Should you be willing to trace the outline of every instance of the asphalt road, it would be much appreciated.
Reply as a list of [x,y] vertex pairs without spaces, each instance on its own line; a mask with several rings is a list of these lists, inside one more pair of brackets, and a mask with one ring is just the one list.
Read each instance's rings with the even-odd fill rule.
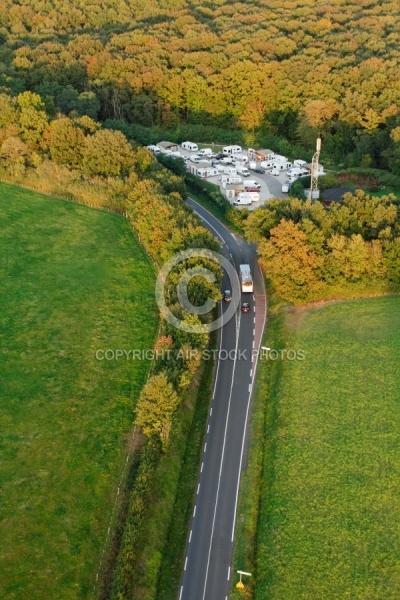
[[[189,199],[188,203],[203,220],[205,224],[222,243],[221,252],[239,269],[240,264],[250,264],[254,282],[254,294],[243,294],[235,315],[220,331],[220,357],[218,361],[204,447],[186,552],[179,596],[179,600],[224,600],[228,599],[232,576],[236,578],[231,568],[238,496],[241,471],[246,464],[247,436],[251,405],[251,397],[257,362],[256,356],[265,322],[265,295],[263,279],[257,263],[255,247],[227,230],[219,221],[194,201]],[[250,302],[250,313],[241,312],[242,301]],[[228,304],[222,303],[221,310],[226,310]],[[230,359],[221,359],[230,353]],[[223,285],[228,286],[225,279]]]

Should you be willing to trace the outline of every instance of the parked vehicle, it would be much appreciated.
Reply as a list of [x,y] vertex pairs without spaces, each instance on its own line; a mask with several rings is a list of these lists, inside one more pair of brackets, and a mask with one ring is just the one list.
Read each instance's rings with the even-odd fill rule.
[[198,150],[198,145],[189,141],[186,141],[181,144],[182,149],[184,149],[193,152],[197,152]]
[[306,166],[306,161],[302,160],[294,160],[293,165],[295,167],[299,167],[301,168]]
[[238,184],[242,183],[242,178],[239,176],[233,176],[223,175],[221,178],[221,183],[224,184]]
[[224,158],[220,159],[220,163],[223,164],[232,164],[233,162],[232,157],[230,156],[224,156]]
[[198,155],[201,156],[207,156],[211,157],[213,153],[211,148],[206,148],[198,151]]
[[203,157],[196,155],[190,157],[190,161],[196,163],[202,162],[204,160]]
[[241,192],[243,193],[239,193],[237,197],[233,201],[233,205],[238,206],[246,206],[251,205],[252,201],[251,197],[248,196],[244,196],[245,192]]
[[227,156],[231,156],[236,154],[240,154],[242,151],[242,150],[241,146],[235,145],[229,145],[231,146],[226,146],[222,149],[222,153]]
[[245,188],[250,187],[254,187],[258,189],[262,188],[261,187],[261,184],[255,180],[249,179],[244,179],[243,182],[243,184]]
[[160,148],[158,146],[154,145],[150,145],[146,147],[148,148],[147,149],[155,154],[156,154],[160,152]]
[[244,166],[240,164],[237,164],[236,167],[237,172],[244,176],[242,177],[246,177],[250,176],[250,172],[247,167]]
[[233,160],[236,164],[243,164],[243,165],[248,162],[248,158],[245,156],[241,154],[236,154],[232,156]]
[[259,199],[259,194],[257,194],[258,198],[253,198],[253,193],[247,192],[240,192],[236,198],[233,202],[234,205],[250,205],[254,201],[258,201]]
[[254,170],[258,169],[257,168],[257,164],[256,161],[249,161],[249,169]]
[[258,173],[259,174],[265,174],[265,169],[264,169],[261,167],[256,167],[255,169],[254,167],[254,172]]
[[257,193],[257,200],[259,200],[259,194],[260,188],[256,187],[245,187],[245,192],[252,193]]
[[283,184],[282,187],[282,193],[288,193],[290,188],[290,186],[287,182],[287,184]]

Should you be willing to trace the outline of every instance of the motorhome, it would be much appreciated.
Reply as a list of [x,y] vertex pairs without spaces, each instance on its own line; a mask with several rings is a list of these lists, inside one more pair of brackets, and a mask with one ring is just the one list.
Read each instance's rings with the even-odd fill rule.
[[198,155],[201,156],[207,156],[211,157],[213,153],[211,148],[206,148],[198,151]]
[[227,156],[231,156],[236,154],[240,154],[242,151],[242,147],[237,145],[229,145],[231,146],[227,146],[223,147],[222,152],[223,154]]
[[181,143],[181,148],[188,151],[193,152],[198,152],[198,145],[189,141],[188,141]]
[[243,164],[243,165],[248,162],[248,157],[241,154],[235,154],[232,158],[235,163],[238,164]]
[[237,176],[237,171],[235,167],[226,165],[217,165],[216,168],[217,169],[219,173],[226,175],[233,176]]
[[249,191],[245,191],[238,194],[238,198],[239,196],[242,198],[250,198],[252,202],[256,202],[260,200],[260,196],[259,192],[253,191],[251,192]]
[[293,165],[295,167],[300,167],[298,168],[305,167],[306,167],[306,161],[302,160],[294,160]]
[[242,178],[239,176],[233,176],[223,175],[221,178],[221,182],[223,185],[226,184],[238,184],[242,183]]

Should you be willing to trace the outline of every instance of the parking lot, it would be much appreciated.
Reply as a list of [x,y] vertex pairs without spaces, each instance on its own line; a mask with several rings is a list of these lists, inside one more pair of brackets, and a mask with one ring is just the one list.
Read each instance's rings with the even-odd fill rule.
[[[246,206],[249,210],[253,210],[263,205],[264,203],[273,198],[280,198],[285,197],[288,195],[282,192],[282,184],[286,182],[287,176],[285,172],[282,173],[277,176],[274,176],[267,173],[263,174],[259,174],[250,169],[251,174],[249,178],[256,181],[261,185],[260,194],[260,200],[256,202],[252,202],[252,205]],[[221,183],[221,174],[213,177],[209,177],[204,180],[214,184],[219,187]],[[191,156],[195,156],[199,153],[185,150],[179,147],[179,151],[182,156],[190,158]],[[210,160],[206,156],[203,160]],[[257,167],[259,167],[261,163],[257,162]],[[242,154],[246,155],[245,150]]]

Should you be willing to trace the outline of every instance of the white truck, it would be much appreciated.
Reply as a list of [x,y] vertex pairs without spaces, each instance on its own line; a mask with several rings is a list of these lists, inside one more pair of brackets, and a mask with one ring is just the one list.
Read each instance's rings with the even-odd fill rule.
[[249,161],[249,169],[254,170],[257,168],[257,165],[256,161]]

